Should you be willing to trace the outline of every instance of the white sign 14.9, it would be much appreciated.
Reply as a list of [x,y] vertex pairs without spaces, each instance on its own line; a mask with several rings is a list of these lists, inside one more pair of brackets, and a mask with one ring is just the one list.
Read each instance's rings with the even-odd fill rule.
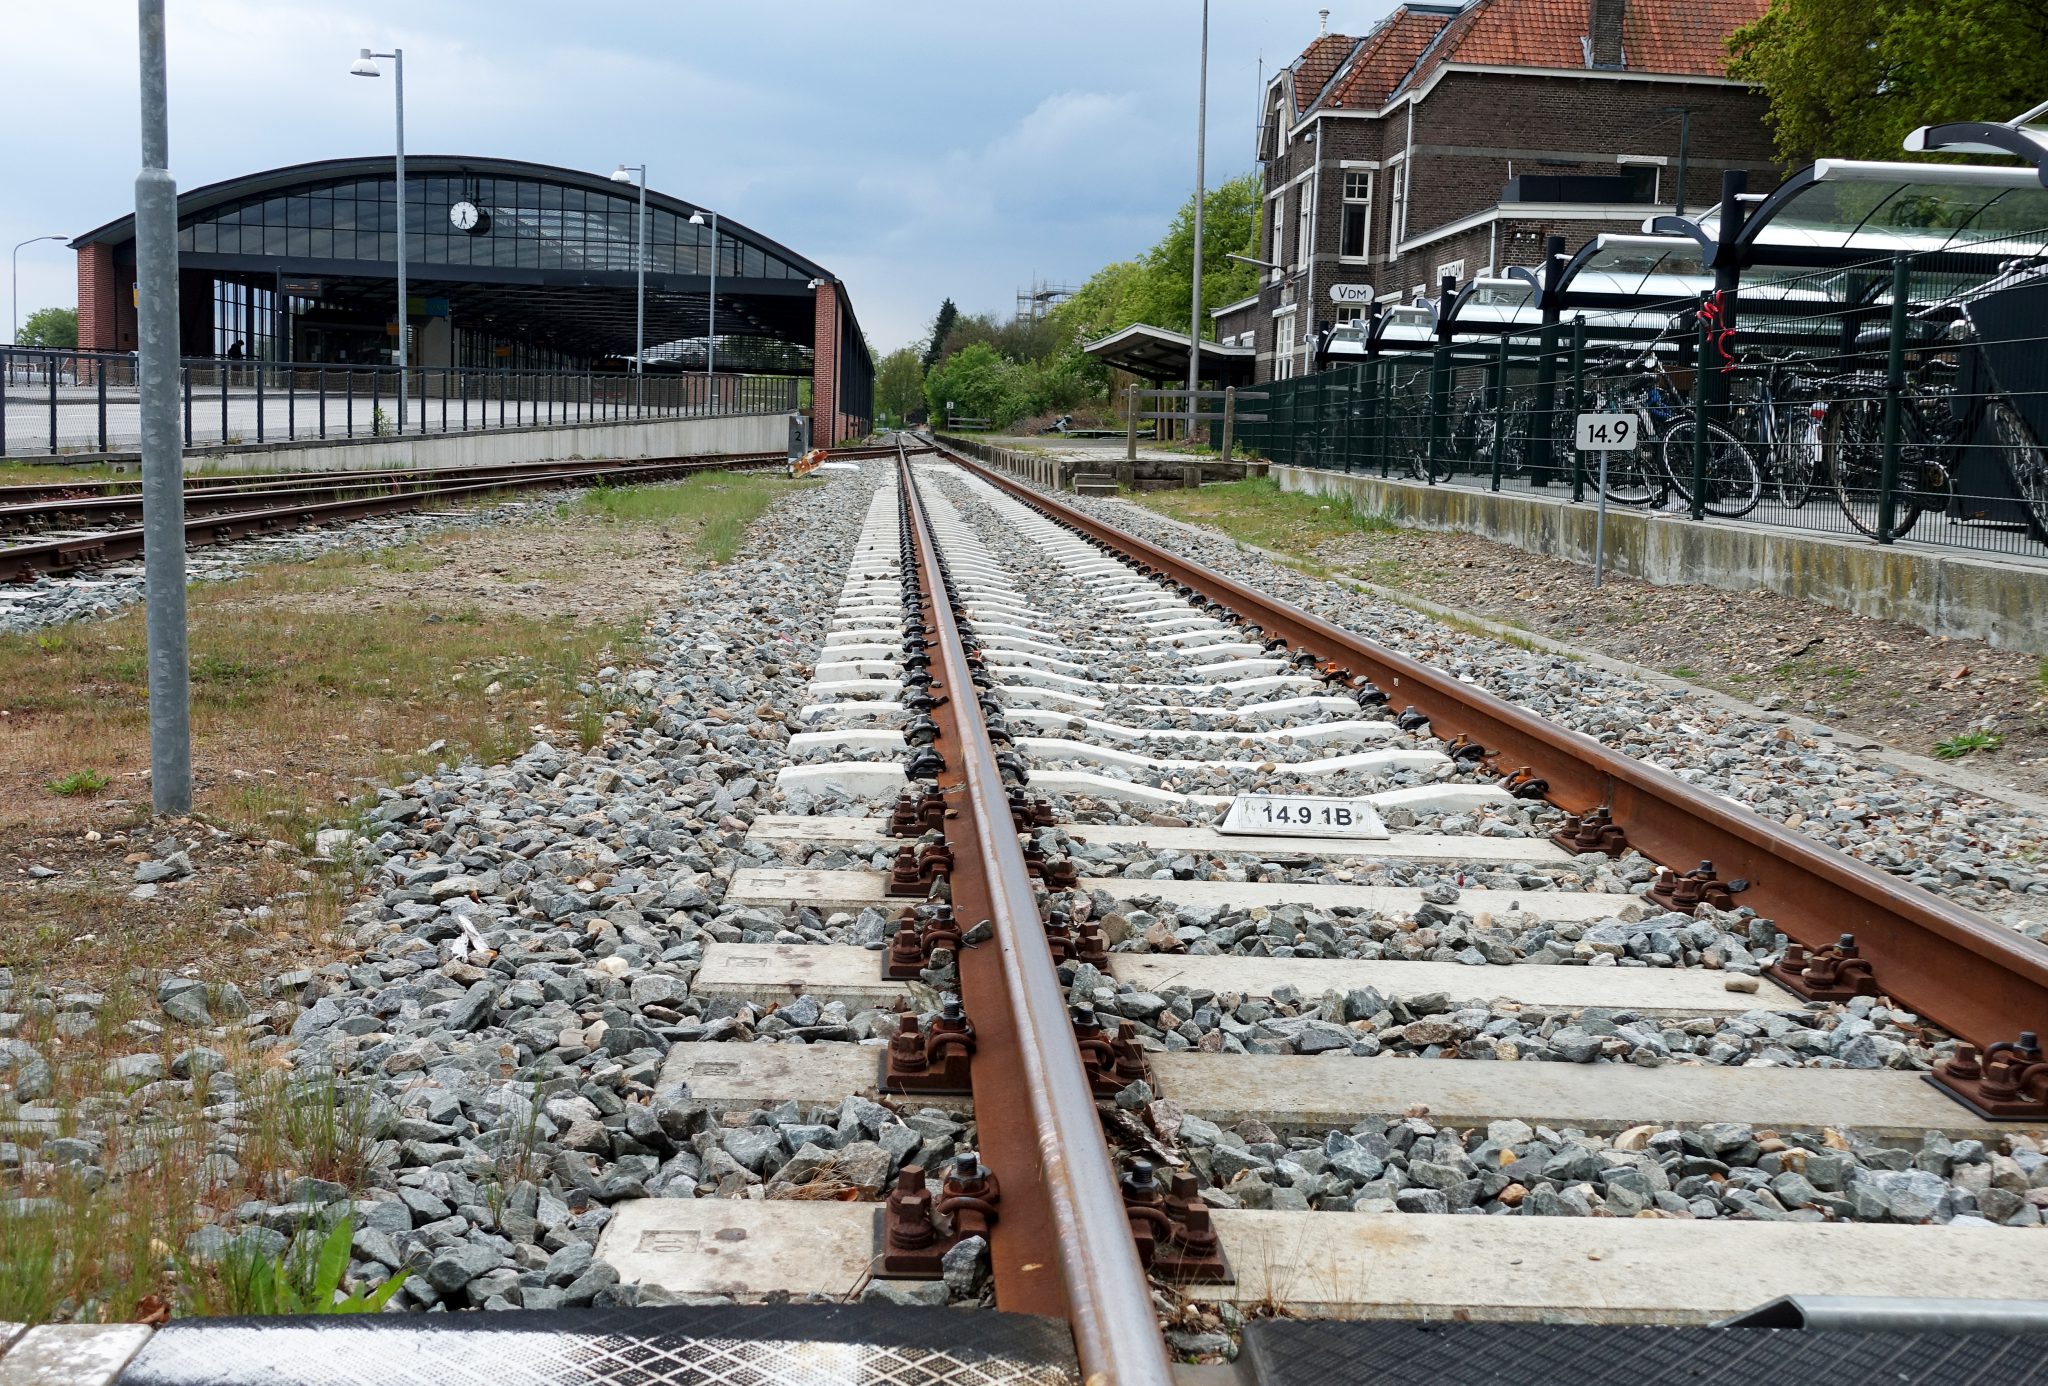
[[1367,799],[1303,795],[1274,795],[1245,793],[1237,795],[1217,829],[1220,833],[1364,839],[1384,839],[1390,834]]
[[1581,413],[1576,416],[1576,448],[1581,451],[1626,451],[1635,448],[1644,436],[1641,416],[1632,413],[1614,414]]

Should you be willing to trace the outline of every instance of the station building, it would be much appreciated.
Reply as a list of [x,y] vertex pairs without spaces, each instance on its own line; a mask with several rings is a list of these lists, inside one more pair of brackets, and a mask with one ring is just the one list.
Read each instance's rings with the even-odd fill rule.
[[[505,159],[409,155],[406,160],[407,342],[416,366],[581,370],[630,370],[635,345],[637,188],[600,174]],[[182,355],[326,364],[395,362],[398,202],[392,158],[324,160],[254,173],[182,193],[179,199],[180,346]],[[827,442],[865,432],[872,416],[873,363],[844,286],[828,269],[735,220],[713,215],[692,202],[647,190],[644,362],[647,372],[704,372],[711,345],[715,253],[716,369],[720,375],[781,376],[809,380],[814,438]],[[80,350],[126,352],[136,349],[134,217],[129,214],[76,238]]]
[[1767,193],[1779,179],[1763,96],[1726,75],[1727,37],[1763,12],[1765,0],[1409,0],[1361,37],[1324,32],[1267,83],[1257,152],[1265,195],[1258,293],[1212,311],[1221,344],[1255,348],[1258,381],[1308,373],[1320,328],[1360,317],[1368,305],[1435,295],[1445,275],[1463,284],[1539,260],[1545,237],[1556,233],[1574,247],[1604,232],[1635,232],[1650,218],[1711,206],[1726,170],[1745,170],[1751,194]]

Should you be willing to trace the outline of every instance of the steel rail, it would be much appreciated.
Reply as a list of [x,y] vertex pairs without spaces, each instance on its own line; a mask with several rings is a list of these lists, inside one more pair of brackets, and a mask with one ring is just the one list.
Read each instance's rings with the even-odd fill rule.
[[[374,482],[410,481],[450,476],[518,472],[540,468],[585,466],[588,462],[576,460],[392,469],[322,470],[188,474],[183,483],[188,498],[198,491],[301,483],[316,484],[348,478]],[[43,501],[139,496],[140,476],[0,484],[0,506],[28,505]],[[893,446],[832,449],[833,459],[870,460],[895,456]],[[785,450],[766,450],[753,453],[705,454],[730,459],[772,461],[786,456]],[[616,465],[702,460],[697,456],[623,461]]]
[[1071,1323],[1084,1382],[1097,1386],[1171,1386],[1172,1374],[1060,983],[958,625],[946,593],[938,553],[907,457],[898,453],[901,503],[909,520],[941,703],[931,714],[940,731],[936,746],[946,763],[938,784],[948,804],[945,835],[955,862],[949,885],[956,919],[992,922],[993,938],[958,954],[963,1004],[975,1029],[976,1048],[970,1072],[981,1157],[1004,1191],[990,1243],[997,1304],[1003,1310],[1058,1315]]
[[[314,475],[321,479],[235,487],[215,486],[185,491],[187,514],[270,508],[261,502],[303,501],[363,492],[397,492],[458,480],[464,483],[515,482],[588,474],[594,463],[581,459],[573,461],[442,469],[413,473],[336,472]],[[20,531],[26,524],[72,519],[105,523],[140,517],[141,497],[136,491],[84,497],[61,497],[18,504],[11,503],[0,493],[0,526]],[[678,457],[602,463],[607,479],[626,481],[669,475],[681,469],[700,470],[705,457]],[[771,464],[784,458],[783,453],[723,454],[715,459],[729,468]]]
[[1435,736],[1468,735],[1489,751],[1503,772],[1527,767],[1548,782],[1547,799],[1571,813],[1607,806],[1634,849],[1679,872],[1710,859],[1722,880],[1751,883],[1735,900],[1774,921],[1793,941],[1812,948],[1852,932],[1882,991],[1910,1010],[1978,1046],[2048,1029],[2048,948],[1744,808],[1377,643],[1171,552],[943,447],[949,458],[1024,503],[1163,577],[1229,607],[1240,619],[1384,690],[1397,708],[1409,703],[1429,718]]
[[[189,548],[248,536],[415,509],[430,503],[618,476],[618,468],[592,464],[576,471],[550,471],[523,478],[501,478],[472,484],[360,496],[322,503],[290,505],[187,518],[184,541]],[[29,581],[40,575],[68,572],[136,557],[144,551],[144,529],[134,526],[91,535],[0,547],[0,581]],[[667,474],[758,468],[783,464],[784,454],[769,454],[753,461],[725,458],[681,462],[664,469]]]

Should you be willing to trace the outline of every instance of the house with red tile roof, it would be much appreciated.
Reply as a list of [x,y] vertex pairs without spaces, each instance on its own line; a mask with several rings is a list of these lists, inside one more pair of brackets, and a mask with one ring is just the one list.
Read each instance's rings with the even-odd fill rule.
[[1219,338],[1257,347],[1259,380],[1308,371],[1319,327],[1361,314],[1363,303],[1433,294],[1445,274],[1462,281],[1539,259],[1544,237],[1559,233],[1573,250],[1600,232],[1638,232],[1647,216],[1713,200],[1726,170],[1747,170],[1751,192],[1767,191],[1779,177],[1761,95],[1726,75],[1726,37],[1763,12],[1769,0],[1409,0],[1357,38],[1324,30],[1266,85],[1257,153],[1264,179],[1265,214],[1258,258],[1267,263],[1256,297],[1215,310]]

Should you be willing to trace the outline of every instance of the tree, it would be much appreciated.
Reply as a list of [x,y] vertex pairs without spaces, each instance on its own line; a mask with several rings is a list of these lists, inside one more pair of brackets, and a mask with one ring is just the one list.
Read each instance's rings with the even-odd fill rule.
[[925,378],[925,396],[933,420],[944,420],[949,412],[958,417],[990,419],[998,427],[1016,419],[1024,410],[1019,367],[1002,356],[987,342],[974,342],[945,360]]
[[1771,0],[1765,13],[1729,36],[1730,73],[1765,93],[1777,150],[1790,166],[1820,157],[1897,158],[1903,137],[1919,125],[1965,120],[2004,121],[2039,102],[2048,91],[2048,7],[2012,0]]
[[921,364],[919,351],[913,346],[904,346],[881,358],[875,380],[875,404],[879,414],[901,422],[924,405],[924,388],[925,372]]
[[932,330],[921,360],[924,370],[928,373],[940,359],[945,347],[946,340],[952,333],[959,316],[958,309],[949,296],[943,302],[935,318]]
[[52,307],[37,310],[31,313],[23,324],[17,345],[46,348],[75,349],[78,341],[78,323],[76,310]]

